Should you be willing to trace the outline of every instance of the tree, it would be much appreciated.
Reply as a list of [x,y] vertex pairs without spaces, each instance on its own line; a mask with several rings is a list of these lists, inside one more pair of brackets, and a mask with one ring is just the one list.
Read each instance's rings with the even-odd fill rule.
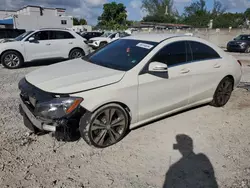
[[126,7],[121,3],[117,4],[116,2],[111,2],[113,3],[107,3],[103,5],[103,11],[102,15],[98,18],[98,27],[105,29],[111,30],[115,30],[124,29],[127,27],[127,14]]
[[250,19],[250,8],[248,8],[244,13],[244,14],[246,17],[246,18]]
[[205,0],[201,0],[191,3],[191,5],[184,8],[184,20],[183,18],[184,23],[191,25],[195,27],[207,27],[208,24],[210,19],[211,19],[211,15],[209,11],[207,11],[206,4]]
[[212,14],[216,16],[217,15],[222,14],[226,12],[227,8],[224,6],[223,5],[220,1],[216,0],[214,0],[214,6],[212,12]]
[[73,21],[73,25],[80,25],[79,22],[78,18],[75,18],[74,16]]
[[79,19],[74,17],[73,20],[73,25],[87,25],[87,21],[83,18]]
[[147,16],[143,18],[143,21],[148,22],[156,22],[171,23],[176,21],[176,17],[178,16],[178,12],[174,7],[174,1],[172,0],[143,0],[142,3],[142,7],[148,14]]
[[167,15],[175,14],[175,11],[173,6],[174,1],[172,0],[143,0],[142,3],[142,7],[148,14],[152,16],[153,15],[164,15],[169,14]]

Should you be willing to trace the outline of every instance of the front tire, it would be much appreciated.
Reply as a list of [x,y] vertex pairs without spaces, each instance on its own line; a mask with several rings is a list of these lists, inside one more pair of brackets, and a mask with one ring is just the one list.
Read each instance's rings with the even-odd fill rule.
[[12,51],[8,51],[4,53],[1,57],[1,62],[3,66],[9,69],[15,69],[19,68],[23,65],[24,61],[22,57],[18,52]]
[[227,104],[231,96],[231,94],[233,90],[234,83],[231,77],[225,77],[219,84],[216,90],[214,95],[213,100],[211,103],[212,106],[218,107],[222,107]]
[[110,104],[102,107],[95,111],[93,114],[89,113],[85,114],[81,119],[79,128],[82,138],[90,145],[92,145],[98,148],[104,148],[112,145],[117,143],[124,138],[128,130],[129,124],[129,118],[127,113],[126,110],[119,105],[115,104]]

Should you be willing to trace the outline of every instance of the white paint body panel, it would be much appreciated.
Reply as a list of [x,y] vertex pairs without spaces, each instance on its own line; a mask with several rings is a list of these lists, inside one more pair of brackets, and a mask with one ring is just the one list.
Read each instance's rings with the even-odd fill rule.
[[[74,93],[70,95],[85,98],[81,104],[83,108],[87,109],[88,111],[93,112],[101,106],[110,103],[121,103],[125,105],[129,108],[131,119],[131,128],[164,116],[170,114],[195,106],[211,102],[215,91],[220,81],[226,76],[233,76],[235,87],[239,84],[242,75],[241,68],[236,59],[228,55],[219,48],[201,39],[187,36],[180,36],[172,38],[174,36],[165,36],[166,40],[157,45],[143,60],[132,69],[126,72],[118,71],[102,67],[89,63],[85,63],[80,59],[50,66],[36,71],[26,76],[26,79],[32,84],[44,90],[52,92]],[[141,72],[150,59],[163,47],[173,42],[184,40],[197,41],[206,44],[216,50],[221,57],[221,59],[201,61],[197,62],[191,62],[168,68],[168,78],[161,77],[146,73]],[[138,40],[152,41],[153,39],[150,35],[141,37],[139,35]],[[132,39],[138,39],[134,36],[126,38]],[[161,40],[157,36],[156,41]],[[78,90],[83,92],[75,93]],[[61,72],[56,72],[57,68]],[[185,71],[187,68],[189,71]]]

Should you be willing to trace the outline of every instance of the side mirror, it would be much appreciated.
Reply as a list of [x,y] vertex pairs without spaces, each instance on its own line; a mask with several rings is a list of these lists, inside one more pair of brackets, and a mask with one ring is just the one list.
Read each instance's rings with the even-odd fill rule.
[[27,40],[30,42],[35,42],[35,38],[33,37],[31,37]]
[[151,62],[149,65],[149,71],[154,72],[167,72],[168,70],[168,66],[166,64],[159,62]]

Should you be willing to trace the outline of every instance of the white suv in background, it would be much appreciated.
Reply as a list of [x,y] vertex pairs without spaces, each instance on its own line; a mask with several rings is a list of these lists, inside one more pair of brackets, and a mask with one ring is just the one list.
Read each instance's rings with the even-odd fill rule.
[[88,44],[91,47],[95,49],[100,48],[98,47],[102,47],[107,44],[113,41],[123,37],[129,36],[129,34],[125,32],[117,32],[113,33],[104,33],[102,36],[89,39]]
[[56,58],[67,58],[72,59],[81,57],[90,54],[90,49],[86,43],[85,44],[85,39],[73,31],[68,30],[64,29],[41,29],[34,31],[29,31],[23,34],[18,37],[13,41],[0,44],[0,61],[3,65],[3,66],[7,68],[12,69],[18,68],[22,66],[24,62],[28,62],[36,60]]

